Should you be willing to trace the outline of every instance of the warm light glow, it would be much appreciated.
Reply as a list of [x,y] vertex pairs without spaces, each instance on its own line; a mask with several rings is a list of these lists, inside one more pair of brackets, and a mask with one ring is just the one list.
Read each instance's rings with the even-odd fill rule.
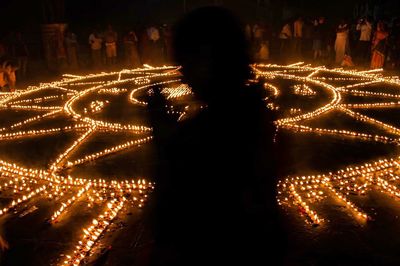
[[[54,157],[49,166],[43,170],[24,167],[20,163],[0,161],[0,171],[1,175],[0,190],[11,194],[12,201],[0,210],[0,215],[10,214],[35,197],[42,197],[51,200],[56,206],[48,218],[54,228],[68,221],[74,207],[83,202],[89,212],[102,211],[90,216],[90,220],[77,234],[80,238],[63,259],[63,265],[79,265],[102,240],[116,217],[124,217],[128,209],[144,207],[150,192],[154,189],[154,184],[141,177],[125,177],[101,179],[90,176],[79,178],[66,175],[66,169],[92,162],[126,150],[134,150],[152,141],[152,128],[141,124],[110,122],[102,117],[115,97],[122,97],[136,108],[146,108],[147,102],[139,97],[148,91],[160,87],[161,94],[169,101],[165,108],[167,113],[178,117],[179,122],[190,112],[191,105],[186,104],[183,111],[173,105],[174,101],[183,101],[184,97],[193,94],[191,88],[180,80],[177,66],[154,67],[146,64],[143,68],[116,72],[92,74],[84,76],[65,74],[60,81],[45,83],[12,93],[0,93],[0,108],[10,110],[26,110],[37,112],[27,118],[0,129],[0,140],[31,138],[64,132],[77,132],[76,139]],[[400,128],[360,113],[353,109],[382,108],[395,108],[400,106],[400,94],[367,90],[368,86],[381,84],[400,88],[399,77],[385,77],[378,71],[361,71],[312,67],[301,62],[286,66],[272,65],[251,65],[256,77],[255,82],[261,81],[270,96],[266,99],[266,107],[279,111],[284,110],[284,106],[278,106],[274,101],[287,92],[306,100],[319,97],[322,90],[328,98],[324,105],[310,111],[304,106],[287,108],[287,113],[275,122],[279,129],[298,134],[332,135],[337,137],[395,145],[399,144]],[[371,214],[359,207],[355,197],[374,189],[395,198],[400,198],[400,191],[394,183],[400,181],[398,174],[400,158],[392,158],[350,167],[331,173],[306,176],[288,177],[279,182],[277,201],[282,206],[296,206],[308,224],[325,225],[329,223],[318,205],[329,197],[343,206],[345,210],[361,224],[368,222]],[[372,124],[383,131],[379,134],[369,134],[346,129],[331,129],[306,126],[303,122],[316,119],[335,110],[362,122]],[[95,152],[78,156],[72,156],[98,132],[114,133],[121,132],[133,138]],[[49,128],[25,129],[28,125],[61,116],[73,120],[73,125]],[[363,103],[352,104],[344,102],[343,95],[358,95],[364,97],[376,96],[391,102]],[[296,85],[286,90],[275,85],[277,79],[288,79]],[[331,85],[343,81],[356,81],[353,85],[339,86]],[[330,74],[327,79],[323,74]]]

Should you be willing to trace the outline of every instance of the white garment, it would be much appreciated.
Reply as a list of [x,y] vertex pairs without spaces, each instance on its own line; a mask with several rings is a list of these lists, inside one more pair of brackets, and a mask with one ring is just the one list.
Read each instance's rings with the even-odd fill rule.
[[348,36],[348,31],[343,31],[345,32],[337,32],[335,44],[336,59],[336,63],[340,63],[342,62],[346,52],[346,48]]
[[91,45],[91,49],[96,50],[101,49],[102,45],[102,39],[98,37],[95,36],[95,34],[91,34],[89,37],[89,44]]
[[372,27],[371,23],[370,23],[366,21],[366,22],[362,24],[358,24],[357,26],[357,30],[361,32],[359,40],[362,41],[370,41],[371,39]]
[[147,32],[149,39],[153,41],[158,41],[160,37],[160,35],[158,29],[154,27],[150,27]]
[[289,24],[285,24],[279,36],[280,39],[288,39],[292,37],[292,34],[291,29]]
[[267,43],[262,43],[261,46],[259,53],[259,59],[262,60],[268,60],[269,58],[269,48]]

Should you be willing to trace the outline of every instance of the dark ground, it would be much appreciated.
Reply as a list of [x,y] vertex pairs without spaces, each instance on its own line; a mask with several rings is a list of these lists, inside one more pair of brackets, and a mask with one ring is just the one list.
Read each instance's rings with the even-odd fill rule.
[[[290,245],[287,257],[287,265],[399,265],[400,258],[397,251],[400,241],[399,202],[377,191],[372,191],[361,197],[354,197],[350,199],[374,218],[365,225],[360,225],[349,215],[340,203],[332,200],[326,202],[319,207],[329,222],[319,227],[312,227],[304,222],[298,211],[294,208],[282,209],[289,235]],[[44,222],[58,206],[47,200],[34,199],[26,203],[26,209],[35,204],[38,210],[22,218],[12,214],[0,218],[3,225],[3,232],[12,249],[2,254],[2,265],[45,265],[54,264],[61,254],[67,254],[79,238],[82,225],[94,218],[83,202],[77,205],[63,222],[50,229]],[[280,159],[286,166],[279,171],[281,177],[323,173],[337,170],[349,165],[359,164],[382,157],[392,157],[398,154],[398,147],[394,145],[360,141],[346,138],[280,131],[277,137],[278,144],[283,152]],[[94,265],[145,265],[152,246],[152,238],[148,226],[147,216],[142,214],[143,210],[137,210],[128,215],[131,210],[126,209],[119,217],[115,224],[123,221],[123,226],[112,234],[106,234],[104,239],[100,241],[100,247],[113,246]],[[149,176],[154,165],[153,157],[154,147],[148,144],[141,147],[119,153],[73,169],[68,173],[76,177],[119,178],[126,177]],[[15,141],[1,141],[0,146],[0,159],[15,162],[25,166],[44,167],[77,136],[74,132],[43,137],[28,138]],[[115,122],[146,123],[146,111],[126,103],[126,96],[109,96],[113,105],[93,117]],[[382,133],[379,128],[362,124],[338,113],[332,112],[315,120],[308,121],[306,124],[319,127],[352,129],[370,133]],[[328,102],[326,92],[319,88],[313,88],[319,92],[316,98],[297,98],[285,93],[280,100],[282,116],[289,108],[301,106],[305,110],[311,110]],[[99,132],[72,157],[77,157],[104,147],[123,142],[127,136],[121,133],[110,135]],[[0,110],[0,125],[6,125],[33,114],[25,111],[12,111]],[[391,110],[384,112],[377,110],[368,110],[368,115],[390,122],[398,126],[398,109]],[[49,127],[70,122],[66,117],[42,123]],[[285,80],[277,80],[276,83],[284,93],[294,82]],[[92,99],[100,96],[92,95],[77,104],[84,106]],[[40,73],[25,83],[34,83],[42,77]],[[1,201],[11,200],[8,195],[1,194]],[[40,127],[32,123],[31,128]],[[360,99],[348,99],[354,101]]]

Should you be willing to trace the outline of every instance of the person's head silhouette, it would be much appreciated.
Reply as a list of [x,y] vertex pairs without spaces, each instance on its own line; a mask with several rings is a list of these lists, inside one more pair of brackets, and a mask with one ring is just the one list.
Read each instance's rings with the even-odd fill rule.
[[250,62],[245,35],[240,24],[232,14],[228,10],[218,7],[205,7],[193,11],[186,16],[176,25],[174,33],[174,52],[176,62],[182,66],[182,72],[184,76],[184,80],[192,87],[195,93],[199,98],[207,103],[220,102],[226,97],[233,95],[244,84],[245,80],[249,78],[250,74],[249,64]]

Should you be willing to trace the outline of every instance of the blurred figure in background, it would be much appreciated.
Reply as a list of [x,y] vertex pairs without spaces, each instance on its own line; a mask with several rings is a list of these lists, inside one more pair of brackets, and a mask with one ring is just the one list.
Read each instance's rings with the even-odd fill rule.
[[0,68],[0,92],[4,92],[6,88],[7,83],[5,70],[1,65]]
[[102,64],[102,44],[103,40],[96,29],[89,35],[89,44],[91,49],[92,67],[96,69],[100,68]]
[[173,47],[172,40],[172,31],[170,25],[164,24],[163,29],[164,50],[164,55],[165,61],[167,64],[171,64],[173,61],[173,50],[172,45]]
[[398,18],[393,21],[393,26],[390,35],[390,49],[391,65],[392,69],[397,68],[400,66],[400,19]]
[[64,70],[67,66],[67,54],[65,46],[65,34],[60,30],[59,29],[54,37],[54,41],[50,42],[55,46],[51,49],[54,51],[55,51],[56,57],[57,58],[58,70]]
[[147,64],[149,63],[150,47],[150,42],[149,37],[147,33],[147,28],[146,26],[142,26],[139,32],[139,47],[140,52],[139,52],[142,64]]
[[270,52],[269,48],[269,44],[268,41],[264,40],[261,43],[259,51],[257,54],[257,58],[258,62],[260,62],[264,63],[269,60]]
[[2,81],[0,81],[3,85],[3,89],[6,85],[7,86],[9,91],[11,92],[15,92],[16,88],[16,72],[18,68],[18,66],[13,62],[9,60],[8,60],[4,62],[3,63],[1,71],[3,72],[3,74]]
[[372,25],[368,18],[367,17],[359,20],[356,28],[360,33],[358,44],[357,46],[358,60],[360,63],[364,63],[368,61],[369,61],[370,53],[372,29]]
[[302,56],[302,52],[303,36],[304,22],[302,17],[298,17],[298,18],[294,23],[293,29],[294,45],[294,51],[296,56],[300,57]]
[[156,65],[162,62],[163,56],[162,51],[163,47],[163,43],[162,43],[159,29],[155,26],[150,26],[147,30],[148,40],[149,38],[148,47],[148,63],[151,65]]
[[285,22],[279,35],[280,43],[280,54],[281,58],[288,57],[288,53],[290,49],[290,47],[292,36],[292,31],[289,20],[286,22]]
[[66,51],[67,51],[67,55],[69,66],[72,69],[77,69],[78,67],[78,43],[76,34],[69,30],[66,31],[65,41]]
[[254,33],[253,32],[254,39],[253,43],[255,51],[254,52],[254,58],[256,62],[266,62],[269,58],[269,30],[266,24],[262,22],[262,23],[256,25]]
[[336,30],[336,34],[335,49],[336,56],[335,60],[336,64],[341,64],[348,48],[348,40],[349,28],[347,23],[342,19]]
[[106,51],[106,62],[108,66],[117,64],[116,63],[117,53],[117,42],[118,36],[116,32],[113,29],[111,25],[110,24],[104,34],[105,45]]
[[320,59],[322,56],[322,50],[323,30],[324,19],[320,18],[314,20],[313,31],[312,36],[313,34],[313,42],[312,46],[313,54],[313,58],[315,61]]
[[126,63],[128,67],[133,67],[133,68],[141,66],[140,65],[140,60],[138,50],[138,39],[135,32],[131,29],[124,37],[124,43],[125,51]]
[[253,40],[254,54],[258,54],[261,47],[261,44],[263,40],[263,34],[264,34],[262,25],[258,23],[257,23],[253,26],[252,37],[253,35]]
[[246,24],[245,29],[245,31],[246,37],[249,43],[253,42],[252,41],[252,37],[253,35],[252,33],[252,29],[250,24]]
[[381,68],[383,67],[385,62],[386,52],[387,39],[389,35],[388,31],[384,22],[380,21],[379,21],[377,25],[377,29],[374,35],[372,43],[372,54],[371,63],[370,67],[373,69]]
[[309,18],[303,19],[304,22],[303,26],[302,43],[301,55],[303,56],[298,59],[309,58],[313,58],[313,44],[314,22],[315,20]]

